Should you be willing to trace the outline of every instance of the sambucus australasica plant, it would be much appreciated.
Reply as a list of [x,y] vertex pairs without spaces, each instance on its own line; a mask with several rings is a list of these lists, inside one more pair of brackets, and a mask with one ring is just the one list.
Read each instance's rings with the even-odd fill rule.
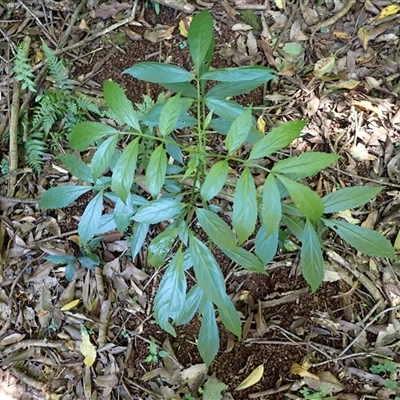
[[[219,349],[218,330],[215,315],[216,307],[222,324],[237,337],[241,337],[241,321],[227,293],[223,275],[211,251],[211,245],[215,245],[233,261],[249,271],[263,274],[277,251],[280,231],[285,227],[302,243],[300,257],[303,275],[315,292],[324,277],[321,226],[331,229],[360,252],[380,257],[394,257],[395,253],[389,241],[377,232],[323,216],[359,206],[373,198],[382,187],[358,187],[342,189],[322,197],[300,182],[304,178],[313,176],[340,158],[334,154],[310,152],[278,161],[269,170],[260,160],[287,146],[299,136],[306,121],[293,121],[281,124],[264,135],[256,129],[251,107],[245,108],[227,98],[248,92],[276,76],[273,70],[260,66],[214,69],[210,68],[214,48],[213,21],[209,12],[203,11],[193,17],[187,39],[195,71],[190,72],[177,66],[152,62],[137,63],[123,72],[136,78],[161,85],[175,95],[144,113],[134,108],[120,87],[112,81],[104,81],[104,98],[121,125],[125,125],[123,131],[99,122],[85,122],[75,125],[70,136],[70,145],[74,150],[84,151],[94,143],[98,146],[89,166],[72,155],[62,156],[61,161],[87,185],[55,187],[44,193],[40,203],[43,208],[58,208],[66,206],[88,191],[96,193],[85,209],[78,226],[79,236],[84,246],[94,236],[115,228],[124,233],[132,223],[131,254],[135,259],[147,236],[151,225],[167,221],[167,228],[152,240],[148,248],[148,263],[156,267],[167,265],[154,302],[154,313],[157,323],[171,335],[176,335],[174,326],[188,323],[197,312],[202,316],[198,344],[201,356],[209,366]],[[212,199],[221,196],[232,201],[231,227],[219,214],[223,212]],[[142,142],[150,140],[154,149],[147,162],[137,166]],[[215,153],[208,146],[209,140],[216,134],[224,135],[225,152]],[[255,168],[265,171],[266,179],[261,189],[256,187],[252,172]],[[190,132],[191,138],[185,142],[174,139],[173,132],[183,128]],[[185,271],[193,268],[197,282],[188,292]],[[193,218],[197,220],[208,239],[200,239],[192,228]],[[114,212],[103,214],[103,197],[115,202]],[[249,252],[241,246],[255,233],[255,252]],[[251,149],[245,158],[238,157],[236,153],[246,141]],[[235,184],[228,179],[230,165],[241,174]],[[120,153],[116,148],[121,138],[127,145]],[[207,81],[219,82],[207,91]]]

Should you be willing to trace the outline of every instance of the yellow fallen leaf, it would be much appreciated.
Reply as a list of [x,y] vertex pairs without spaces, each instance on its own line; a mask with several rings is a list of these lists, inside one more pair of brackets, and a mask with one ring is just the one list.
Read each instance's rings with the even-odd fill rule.
[[376,18],[377,19],[382,19],[384,18],[392,15],[395,14],[400,11],[400,5],[394,4],[393,4],[386,7],[384,7]]
[[359,41],[364,50],[367,50],[369,41],[369,34],[367,30],[365,28],[361,27],[360,27],[357,34],[358,36]]
[[179,29],[180,33],[183,37],[187,37],[188,35],[188,31],[192,17],[186,16],[179,22]]
[[94,345],[90,342],[90,337],[88,333],[84,330],[81,330],[82,342],[81,346],[80,347],[81,354],[85,357],[84,360],[84,364],[88,366],[92,366],[96,358],[96,349]]
[[301,376],[302,377],[309,377],[314,379],[319,380],[319,377],[309,372],[304,368],[300,365],[296,363],[294,363],[291,368],[290,371],[290,373]]
[[70,310],[74,308],[79,304],[80,300],[81,299],[77,299],[75,300],[74,300],[68,303],[61,308],[61,311],[66,311]]
[[251,372],[249,376],[239,384],[239,386],[234,389],[236,391],[243,390],[255,384],[260,381],[263,375],[264,371],[264,366],[265,365],[261,364]]
[[349,39],[351,38],[351,34],[350,36],[347,32],[339,31],[333,31],[334,36],[339,39]]
[[279,9],[284,10],[286,9],[286,0],[274,0],[274,1],[276,5]]
[[257,130],[264,134],[265,133],[266,123],[262,116],[260,116],[257,120]]

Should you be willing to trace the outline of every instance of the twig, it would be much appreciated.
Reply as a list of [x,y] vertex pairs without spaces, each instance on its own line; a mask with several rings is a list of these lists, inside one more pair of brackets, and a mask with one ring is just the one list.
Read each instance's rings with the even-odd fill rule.
[[356,343],[359,338],[368,328],[374,324],[376,320],[377,320],[383,315],[393,310],[398,310],[400,307],[399,305],[397,306],[391,307],[384,310],[379,313],[361,330],[358,334],[349,344],[339,355],[339,357],[341,357]]
[[352,7],[356,2],[356,0],[348,0],[345,4],[341,10],[331,17],[326,20],[314,25],[309,28],[314,32],[322,28],[326,28],[332,25],[337,22],[337,21],[348,13]]
[[[14,80],[12,101],[10,119],[10,126],[9,133],[10,131],[9,148],[9,168],[11,172],[17,170],[18,166],[18,126],[19,118],[20,102],[21,82]],[[7,196],[13,196],[16,183],[16,177],[11,175],[8,185]],[[24,41],[23,49],[24,55],[27,58],[29,51],[31,40],[30,36],[25,36]]]

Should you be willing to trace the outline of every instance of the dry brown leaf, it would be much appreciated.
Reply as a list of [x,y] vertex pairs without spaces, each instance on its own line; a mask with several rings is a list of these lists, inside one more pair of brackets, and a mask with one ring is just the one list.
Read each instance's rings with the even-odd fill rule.
[[358,31],[358,38],[360,43],[364,50],[367,50],[369,41],[369,34],[367,30],[363,27],[360,27]]
[[358,161],[371,161],[375,159],[375,156],[371,155],[366,148],[364,144],[358,142],[357,146],[353,146],[349,149],[349,153],[350,153],[352,157]]
[[119,12],[128,9],[132,7],[132,5],[128,3],[110,2],[112,3],[103,4],[98,8],[92,11],[91,16],[92,14],[92,18],[99,18],[104,20],[109,18],[115,15]]
[[338,380],[331,372],[327,371],[317,372],[316,375],[319,379],[315,379],[308,377],[304,377],[304,380],[307,384],[311,388],[316,391],[320,391],[325,388],[327,394],[333,395],[332,394],[340,392],[344,389],[344,385],[340,382]]

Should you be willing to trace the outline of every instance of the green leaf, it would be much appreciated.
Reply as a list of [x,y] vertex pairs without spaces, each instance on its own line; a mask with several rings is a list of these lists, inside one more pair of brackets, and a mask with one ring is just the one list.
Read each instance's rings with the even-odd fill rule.
[[135,173],[139,147],[139,142],[140,138],[136,138],[136,139],[129,143],[122,153],[117,162],[113,170],[112,180],[112,184],[114,192],[125,202],[130,191],[134,178]]
[[306,121],[291,121],[284,123],[273,129],[265,136],[259,141],[255,144],[250,153],[249,160],[257,159],[265,157],[289,145],[292,141],[300,136],[301,131],[307,123]]
[[145,223],[137,223],[133,228],[133,233],[131,237],[131,256],[134,261],[135,258],[139,253],[142,249],[149,230],[150,225]]
[[279,175],[277,177],[280,181],[286,188],[288,192],[296,207],[302,215],[314,221],[318,220],[322,216],[323,212],[323,204],[322,200],[317,193],[313,191],[308,187],[283,176]]
[[371,186],[364,186],[360,187],[355,187],[340,189],[327,195],[322,198],[324,205],[324,213],[332,213],[352,209],[360,206],[365,204],[377,195],[383,188],[382,186],[373,187]]
[[371,230],[339,220],[334,220],[322,219],[323,223],[336,232],[341,238],[347,242],[357,250],[363,253],[371,256],[375,256],[395,259],[396,255],[392,245],[383,235],[375,231]]
[[137,213],[133,216],[133,220],[137,222],[141,222],[150,224],[154,224],[174,218],[181,214],[185,207],[185,204],[171,198],[160,197],[159,199],[150,202],[140,207]]
[[55,209],[62,208],[66,207],[82,195],[93,188],[90,186],[61,186],[51,188],[45,192],[39,202],[39,207],[46,209]]
[[210,46],[212,45],[213,39],[213,18],[208,10],[204,10],[194,16],[190,24],[188,32],[188,42],[190,54],[193,62],[198,72],[205,59]]
[[305,225],[304,220],[299,218],[291,218],[283,214],[282,216],[282,220],[284,224],[285,224],[292,234],[294,234],[298,240],[302,242],[303,240],[304,227]]
[[244,66],[246,67],[223,68],[216,69],[205,74],[200,78],[206,80],[214,80],[222,82],[237,82],[250,81],[264,79],[265,82],[271,80],[277,76],[273,74],[277,72],[272,69],[261,66]]
[[201,226],[205,232],[214,244],[221,248],[222,247],[233,250],[237,248],[235,238],[233,233],[226,222],[213,212],[203,209],[196,208],[196,214],[199,222]]
[[334,154],[330,154],[319,152],[306,152],[297,157],[292,157],[280,161],[273,166],[272,172],[275,172],[285,174],[290,174],[290,179],[297,180],[313,176],[339,159],[341,156]]
[[224,307],[218,307],[218,310],[220,318],[225,327],[236,336],[239,338],[241,337],[241,321],[238,313],[229,297],[227,296],[226,300]]
[[182,248],[179,248],[170,263],[163,276],[154,301],[154,316],[157,323],[167,332],[176,337],[176,333],[169,321],[169,319],[176,320],[180,315],[185,306],[186,296],[186,279],[183,266]]
[[98,148],[94,154],[92,158],[91,165],[90,167],[93,179],[95,181],[103,174],[110,165],[111,160],[116,148],[116,145],[118,141],[118,135],[113,135],[106,139]]
[[180,232],[182,228],[171,225],[170,226],[154,238],[151,242],[148,249],[148,263],[154,267],[158,268],[163,265],[168,254],[171,250],[173,244]]
[[122,74],[129,74],[135,78],[153,83],[163,84],[183,82],[189,82],[195,78],[191,73],[184,69],[174,65],[168,64],[164,64],[156,62],[140,62],[125,70]]
[[244,249],[240,247],[236,247],[232,249],[230,248],[226,248],[219,246],[224,253],[233,261],[246,269],[250,271],[259,273],[264,274],[266,273],[264,267],[264,266],[256,256]]
[[324,265],[321,247],[320,240],[312,224],[308,218],[306,222],[303,234],[302,246],[300,256],[300,261],[302,268],[302,274],[311,287],[313,292],[319,287],[323,280],[324,276]]
[[119,197],[115,205],[114,212],[114,220],[118,229],[122,235],[131,223],[130,219],[134,211],[130,201],[129,202],[130,198],[129,195],[126,202],[126,205]]
[[162,83],[161,86],[174,93],[182,92],[181,93],[182,95],[188,97],[195,99],[197,99],[197,90],[193,85],[188,82],[180,82],[178,83]]
[[257,219],[257,197],[255,185],[253,177],[249,168],[247,166],[238,180],[234,196],[232,220],[232,224],[238,238],[239,244],[242,244],[254,232]]
[[204,306],[202,314],[203,316],[198,338],[198,348],[201,356],[205,363],[208,368],[217,354],[219,349],[219,336],[218,329],[215,316],[214,308],[212,302],[208,300],[204,301]]
[[183,310],[182,310],[180,315],[175,321],[176,325],[184,325],[190,322],[194,316],[199,307],[201,301],[204,295],[203,291],[197,283],[190,290],[186,297]]
[[89,183],[93,183],[93,180],[91,176],[90,167],[79,158],[71,154],[61,155],[57,157],[62,161],[62,162],[69,170],[71,174],[81,180]]
[[134,109],[132,104],[125,94],[122,88],[116,83],[110,80],[103,81],[103,88],[104,98],[106,102],[110,108],[113,112],[119,118],[126,124],[137,131],[141,132],[141,129],[137,113]]
[[256,236],[255,243],[255,250],[256,254],[262,261],[266,265],[273,260],[276,254],[278,246],[279,228],[271,234],[267,236],[266,226],[261,226]]
[[229,153],[233,153],[235,151],[243,144],[247,137],[251,127],[252,119],[252,111],[251,107],[248,107],[245,112],[235,119],[232,124],[228,132],[225,142],[226,147]]
[[178,94],[170,98],[167,102],[163,108],[161,112],[159,124],[159,129],[162,136],[165,137],[170,134],[173,130],[178,120],[180,113],[181,108],[180,103],[180,92]]
[[159,194],[161,189],[164,184],[165,180],[167,165],[167,157],[164,148],[163,144],[160,144],[152,153],[150,157],[149,163],[146,172],[146,182],[150,193],[154,198]]
[[65,274],[66,279],[70,282],[72,282],[74,278],[75,272],[75,265],[73,264],[67,264],[65,270],[64,274]]
[[217,305],[223,307],[226,301],[227,296],[224,278],[220,269],[215,259],[210,251],[204,243],[192,235],[190,235],[190,245],[189,250],[192,258],[194,269],[199,286],[201,287],[207,297]]
[[82,122],[75,125],[72,129],[71,133],[69,137],[69,141],[70,145],[73,150],[82,151],[86,150],[89,146],[97,140],[105,136],[120,133],[116,129],[108,125],[97,122]]
[[217,195],[221,190],[225,184],[228,173],[228,164],[227,160],[221,160],[214,164],[211,168],[207,175],[203,184],[200,192],[203,200],[208,201]]
[[234,121],[238,117],[244,113],[245,108],[234,102],[219,98],[209,97],[205,99],[205,103],[208,108],[215,114],[229,121]]
[[266,228],[267,236],[271,235],[274,232],[278,229],[281,220],[282,212],[281,201],[279,188],[275,179],[275,177],[271,172],[267,178],[263,186],[263,201],[261,213],[261,219],[263,224]]
[[209,97],[218,98],[224,98],[236,96],[242,94],[247,93],[265,83],[264,77],[258,79],[249,81],[231,82],[226,82],[218,84],[214,86],[206,93],[205,98]]
[[203,394],[202,399],[205,400],[221,400],[223,397],[222,392],[227,389],[228,389],[228,386],[223,383],[216,378],[215,375],[215,371],[207,380],[204,384]]
[[77,259],[77,257],[70,255],[48,255],[44,257],[46,260],[54,264],[66,264],[75,262]]
[[86,245],[87,242],[95,236],[98,226],[99,226],[103,208],[103,193],[99,192],[88,204],[83,214],[82,215],[78,225],[78,234],[83,245]]

